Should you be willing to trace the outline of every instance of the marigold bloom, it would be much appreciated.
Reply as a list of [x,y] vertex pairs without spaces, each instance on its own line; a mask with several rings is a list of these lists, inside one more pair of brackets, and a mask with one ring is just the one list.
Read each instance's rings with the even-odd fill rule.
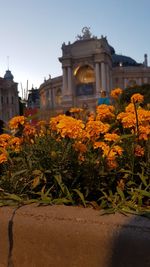
[[37,126],[41,126],[39,127],[43,126],[46,126],[47,124],[48,123],[44,120],[39,121],[37,122]]
[[76,142],[75,142],[73,146],[77,152],[78,151],[84,153],[88,150],[87,149],[86,145],[81,142],[82,141],[78,141]]
[[144,147],[143,149],[140,145],[136,145],[134,151],[135,156],[136,156],[140,157],[144,155]]
[[2,152],[0,155],[0,164],[7,161],[7,153],[6,152]]
[[139,128],[139,140],[148,140],[150,137],[150,125],[146,125],[144,126],[140,125]]
[[104,142],[100,141],[101,142],[95,142],[94,145],[94,149],[100,148],[101,149],[102,149],[104,156],[108,155],[109,151],[110,151],[110,147]]
[[132,102],[137,103],[142,103],[144,100],[144,96],[138,93],[134,94],[133,94],[131,98],[131,102],[134,103]]
[[24,125],[26,120],[27,119],[23,116],[15,116],[17,117],[13,117],[9,122],[9,125],[10,129],[16,129],[20,126],[18,125]]
[[100,121],[88,121],[86,125],[85,132],[85,136],[86,134],[87,138],[89,138],[93,140],[95,140],[99,138],[100,136],[100,134],[104,134],[109,131],[110,125],[105,123],[104,123]]
[[114,110],[114,107],[110,105],[107,105],[103,104],[96,107],[96,120],[100,120],[103,121],[107,119],[111,119],[115,117],[114,112],[113,114]]
[[[149,127],[150,115],[150,111],[148,110],[146,110],[140,107],[138,107],[137,106],[136,111],[133,103],[131,103],[126,107],[125,112],[118,114],[117,119],[120,120],[124,128],[129,128],[132,130],[134,130],[134,133],[138,133],[138,135],[141,131],[141,134],[144,134],[143,128],[141,127],[146,127],[145,130],[146,136],[150,135],[149,134]],[[148,137],[144,138],[146,140],[147,138]],[[138,124],[138,128],[137,130],[137,126]]]
[[14,137],[10,139],[9,142],[9,148],[10,148],[16,152],[19,152],[21,147],[21,145],[23,141],[22,139],[17,137]]
[[120,136],[118,134],[114,133],[107,133],[104,135],[104,139],[107,141],[111,141],[110,142],[112,141],[115,142],[119,140]]
[[24,135],[29,136],[35,136],[36,132],[36,131],[35,127],[30,125],[31,124],[26,124],[23,131]]
[[117,161],[114,159],[109,159],[108,157],[107,161],[107,165],[110,170],[112,169],[116,169],[118,166]]
[[84,123],[80,120],[78,120],[74,118],[68,116],[62,115],[57,116],[59,117],[54,118],[50,121],[51,129],[55,131],[60,134],[62,138],[66,137],[73,138],[73,139],[80,138],[82,135],[83,130],[85,126],[84,127]]
[[116,145],[112,147],[112,150],[118,154],[116,155],[120,155],[118,156],[122,155],[123,151],[123,148],[117,145]]
[[110,95],[111,95],[112,98],[117,99],[118,99],[121,94],[122,94],[123,90],[121,88],[117,88],[112,90]]
[[83,112],[83,109],[82,108],[78,108],[74,107],[76,108],[71,108],[69,111],[72,113],[78,113]]
[[1,134],[0,137],[0,147],[5,148],[8,146],[8,142],[11,137],[9,134]]

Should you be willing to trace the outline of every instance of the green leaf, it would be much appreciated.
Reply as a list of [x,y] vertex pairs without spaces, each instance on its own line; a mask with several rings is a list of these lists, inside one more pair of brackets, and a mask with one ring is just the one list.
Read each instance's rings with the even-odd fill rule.
[[73,189],[73,191],[77,193],[77,194],[80,198],[84,206],[85,208],[86,206],[86,204],[83,193],[81,192],[77,189]]
[[12,178],[13,178],[22,174],[26,173],[28,170],[26,169],[18,171],[14,173],[13,172]]
[[118,187],[117,186],[117,191],[123,201],[125,200],[125,196],[122,190]]
[[147,186],[147,181],[145,180],[149,177],[145,176],[144,175],[144,169],[142,169],[142,173],[137,173],[139,176],[144,185]]
[[18,202],[22,202],[22,200],[18,195],[12,194],[6,194],[6,196],[4,196],[4,199],[8,199],[13,200]]
[[149,197],[150,199],[150,192],[149,192],[145,190],[138,189],[134,189],[135,191],[146,197]]

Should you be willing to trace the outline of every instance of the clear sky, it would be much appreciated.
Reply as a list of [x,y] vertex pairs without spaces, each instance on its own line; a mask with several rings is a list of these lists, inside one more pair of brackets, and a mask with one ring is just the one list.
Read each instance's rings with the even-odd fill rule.
[[102,35],[107,36],[108,43],[113,46],[118,54],[130,56],[138,62],[144,62],[144,53],[148,53],[148,60],[150,57],[150,0],[0,0],[0,77],[3,77],[8,66],[8,55],[9,57],[9,68],[14,76],[14,79],[18,84],[19,91],[22,85],[26,89],[28,79],[29,89],[33,86],[38,88],[44,80],[44,77],[48,78],[49,74],[54,77],[62,74],[61,65],[57,58],[61,56],[61,46],[63,42],[74,42],[84,26],[90,27],[92,34],[98,37]]

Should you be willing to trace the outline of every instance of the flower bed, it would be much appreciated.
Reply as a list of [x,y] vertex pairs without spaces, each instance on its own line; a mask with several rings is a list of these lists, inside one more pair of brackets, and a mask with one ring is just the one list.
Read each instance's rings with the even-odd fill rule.
[[105,209],[109,212],[119,210],[123,212],[132,212],[142,214],[150,210],[150,123],[150,110],[140,106],[143,100],[143,96],[139,94],[134,94],[131,98],[131,103],[124,107],[119,105],[119,97],[121,90],[112,90],[112,96],[114,99],[114,105],[101,105],[97,107],[95,112],[88,113],[84,110],[77,108],[70,109],[71,116],[61,115],[51,118],[49,123],[43,121],[39,121],[36,126],[31,125],[28,118],[21,116],[12,118],[9,123],[9,134],[4,134],[0,135],[0,167],[1,171],[0,178],[0,201],[1,205],[6,205],[15,203],[24,204],[34,202],[38,202],[42,204],[57,204],[64,203],[68,205],[72,205],[81,204],[85,206],[93,205],[95,207]]

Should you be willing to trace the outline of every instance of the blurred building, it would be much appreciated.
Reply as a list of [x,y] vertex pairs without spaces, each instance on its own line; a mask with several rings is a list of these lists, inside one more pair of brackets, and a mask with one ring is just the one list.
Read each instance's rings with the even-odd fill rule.
[[36,87],[34,90],[33,86],[29,92],[28,97],[26,103],[26,107],[24,109],[24,114],[26,117],[30,117],[31,118],[30,122],[33,124],[36,124],[37,120],[38,122],[39,116],[40,100],[39,95],[39,91]]
[[14,78],[10,70],[7,70],[3,78],[0,77],[0,120],[6,122],[14,116],[19,115],[19,105],[18,88],[18,83],[14,82],[13,80]]
[[95,107],[101,90],[106,90],[108,96],[112,88],[120,87],[123,89],[129,86],[136,85],[140,85],[150,83],[150,67],[148,67],[147,56],[145,53],[143,63],[138,63],[130,57],[122,55],[118,55],[113,47],[108,42],[106,37],[97,38],[91,34],[89,28],[85,27],[82,30],[82,35],[78,35],[75,42],[66,44],[62,43],[62,55],[59,59],[62,66],[62,76],[46,79],[39,89],[41,111],[44,118],[54,113],[64,112],[74,106],[79,107],[88,106],[92,111]]

